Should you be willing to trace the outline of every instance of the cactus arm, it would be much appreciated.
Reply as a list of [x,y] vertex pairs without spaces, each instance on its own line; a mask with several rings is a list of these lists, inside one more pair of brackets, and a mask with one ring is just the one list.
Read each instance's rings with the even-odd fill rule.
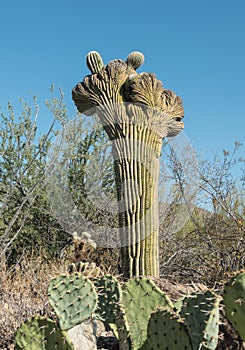
[[126,62],[129,68],[131,66],[134,70],[138,69],[144,62],[144,55],[142,53],[138,52],[133,52],[128,55]]
[[87,65],[93,75],[94,74],[99,73],[102,69],[104,65],[103,66],[103,62],[102,58],[99,53],[95,51],[90,51],[92,52],[89,52],[86,58],[86,61]]

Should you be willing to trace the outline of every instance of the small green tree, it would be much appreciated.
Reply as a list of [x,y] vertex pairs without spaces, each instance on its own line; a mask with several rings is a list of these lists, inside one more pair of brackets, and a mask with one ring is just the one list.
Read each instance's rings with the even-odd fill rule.
[[[14,262],[24,254],[36,253],[49,257],[59,257],[64,246],[72,242],[71,236],[72,232],[67,232],[57,221],[55,214],[51,212],[49,200],[47,192],[45,175],[52,167],[47,158],[54,142],[66,127],[69,121],[63,94],[60,90],[60,96],[51,98],[46,104],[50,118],[48,132],[42,132],[38,129],[39,107],[35,97],[31,106],[21,100],[21,111],[18,115],[10,102],[7,107],[7,113],[1,113],[0,132],[0,250],[0,257],[9,263]],[[75,203],[84,216],[100,222],[109,215],[106,211],[102,216],[92,202],[87,198],[86,179],[86,169],[88,161],[95,155],[101,162],[98,150],[103,146],[105,141],[103,128],[98,129],[94,122],[89,122],[83,117],[82,137],[78,147],[73,149],[69,160],[68,173],[69,187]],[[113,171],[111,162],[105,170],[106,174],[103,185],[113,192]],[[52,87],[51,92],[55,93]]]
[[36,98],[34,98],[32,107],[21,100],[22,111],[17,117],[13,106],[10,102],[7,107],[7,113],[1,113],[0,134],[0,206],[1,218],[0,237],[1,257],[5,256],[15,261],[17,257],[24,253],[25,254],[33,250],[43,249],[49,252],[55,251],[58,240],[65,240],[61,236],[62,230],[49,213],[43,181],[45,168],[46,156],[52,140],[55,134],[55,123],[60,117],[64,108],[64,104],[63,100],[53,99],[48,105],[57,108],[47,132],[39,135],[37,126],[39,109]]

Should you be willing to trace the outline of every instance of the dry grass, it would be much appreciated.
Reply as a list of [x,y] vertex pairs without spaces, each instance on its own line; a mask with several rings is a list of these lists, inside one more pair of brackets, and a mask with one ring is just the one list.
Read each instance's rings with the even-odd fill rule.
[[64,271],[64,265],[60,262],[54,262],[50,263],[42,261],[40,258],[31,258],[30,260],[24,259],[15,267],[13,271],[9,272],[3,269],[0,273],[0,349],[13,349],[15,332],[21,323],[33,316],[39,315],[54,316],[49,306],[47,296],[47,289],[51,278],[56,276],[60,273]]

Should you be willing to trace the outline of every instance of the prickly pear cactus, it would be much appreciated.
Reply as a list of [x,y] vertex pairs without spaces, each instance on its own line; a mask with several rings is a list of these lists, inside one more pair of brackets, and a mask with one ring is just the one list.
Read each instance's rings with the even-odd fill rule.
[[118,280],[114,277],[108,274],[94,280],[94,284],[96,288],[98,295],[98,304],[95,313],[96,317],[102,321],[103,321],[106,327],[109,328],[111,324],[115,324],[115,318],[117,314],[118,310],[118,304],[121,299],[122,291]]
[[72,343],[69,339],[65,332],[60,330],[57,326],[52,320],[41,317],[36,317],[30,320],[29,320],[21,325],[16,334],[16,345],[15,349],[18,350],[24,349],[25,350],[74,350]]
[[181,311],[183,304],[183,302],[186,297],[187,296],[183,296],[181,297],[175,301],[174,306],[174,310],[179,313]]
[[193,348],[190,336],[187,327],[183,321],[178,315],[168,311],[160,309],[151,314],[147,330],[147,338],[144,344],[141,348],[141,350],[193,350]]
[[85,277],[75,273],[69,276],[65,275],[61,275],[51,281],[48,290],[48,294],[49,302],[56,314],[58,318],[60,327],[63,330],[67,330],[73,327],[91,317],[96,307],[97,303],[97,295],[95,288],[93,284],[90,280]]
[[245,342],[245,273],[244,271],[237,274],[225,285],[223,295],[223,301],[225,306],[225,310],[226,316],[236,330]]
[[119,341],[119,349],[122,350],[132,350],[136,348],[133,345],[131,340],[130,333],[129,325],[127,320],[125,311],[123,305],[119,303],[116,317],[115,318],[115,324],[111,324],[111,329],[112,329],[115,336]]
[[185,298],[184,298],[182,307],[180,313],[180,317],[184,319],[185,323],[187,326],[192,342],[194,350],[203,349],[208,349],[212,350],[216,349],[218,343],[219,321],[219,298],[213,293],[209,290],[205,291],[191,294]]
[[91,279],[93,279],[98,277],[103,274],[102,273],[101,269],[93,262],[80,262],[76,263],[73,263],[68,265],[67,268],[67,272],[70,274],[77,272]]
[[143,344],[146,339],[147,335],[147,330],[148,322],[153,311],[160,307],[172,308],[173,306],[168,296],[159,289],[154,283],[154,282],[146,278],[141,277],[130,280],[121,287],[123,291],[122,296],[122,304],[124,308],[125,312],[126,319],[129,327],[129,332],[132,344],[132,349],[139,349]]

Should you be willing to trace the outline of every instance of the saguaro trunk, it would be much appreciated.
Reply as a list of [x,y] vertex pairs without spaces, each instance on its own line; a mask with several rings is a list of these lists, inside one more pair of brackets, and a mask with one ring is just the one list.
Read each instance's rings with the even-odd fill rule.
[[119,216],[122,262],[122,270],[125,276],[136,276],[143,275],[158,276],[159,272],[158,253],[158,194],[159,162],[162,141],[156,133],[149,129],[141,128],[137,125],[127,125],[130,129],[130,133],[135,138],[118,139],[114,141],[112,150],[114,159],[115,178],[118,198]]
[[155,75],[146,73],[137,74],[135,70],[143,63],[143,55],[139,53],[131,53],[125,62],[121,60],[113,60],[105,67],[100,56],[97,52],[90,52],[87,57],[87,64],[92,73],[73,89],[73,98],[78,109],[82,113],[90,115],[96,112],[112,143],[112,151],[114,162],[115,179],[117,192],[121,247],[122,261],[122,271],[125,277],[144,275],[159,276],[158,249],[158,194],[159,160],[162,144],[162,139],[167,136],[173,136],[182,130],[183,126],[181,120],[183,116],[182,100],[171,91],[164,89],[160,81],[156,79]]

